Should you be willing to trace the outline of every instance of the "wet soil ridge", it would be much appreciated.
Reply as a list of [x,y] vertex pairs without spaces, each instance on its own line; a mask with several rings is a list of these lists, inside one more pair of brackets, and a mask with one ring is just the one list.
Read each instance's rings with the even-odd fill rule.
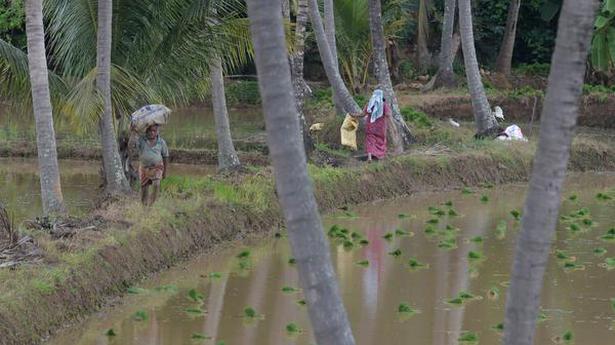
[[[527,123],[531,122],[533,118],[535,124],[538,124],[543,106],[543,97],[539,96],[522,96],[518,97],[502,96],[496,97],[489,97],[490,103],[495,106],[497,105],[503,108],[505,117],[507,122]],[[606,97],[602,96],[585,96],[582,101],[578,121],[578,126],[596,127],[608,129],[615,128],[615,95]],[[452,117],[458,120],[473,121],[473,111],[470,96],[447,96],[432,102],[427,102],[418,106],[418,109],[432,116],[445,120]]]
[[[123,230],[126,235],[123,240],[94,247],[84,259],[67,267],[54,267],[55,271],[61,270],[65,276],[56,280],[54,286],[45,289],[23,288],[5,292],[13,298],[0,298],[0,345],[34,344],[68,323],[74,322],[103,305],[108,297],[120,295],[136,282],[151,273],[166,268],[183,259],[224,242],[240,240],[252,236],[268,236],[282,227],[282,217],[272,188],[265,188],[267,195],[256,195],[255,198],[267,198],[271,207],[260,207],[258,202],[242,204],[209,200],[206,195],[194,196],[199,201],[160,216],[155,229],[146,224],[132,225]],[[352,168],[315,168],[312,174],[317,199],[322,211],[374,200],[401,196],[421,191],[454,189],[462,187],[525,181],[531,169],[532,151],[520,145],[510,145],[504,150],[489,150],[454,155],[428,151],[400,157],[388,161]],[[615,148],[605,145],[578,143],[573,147],[570,168],[576,170],[615,170]],[[232,184],[240,188],[249,176],[232,178]]]

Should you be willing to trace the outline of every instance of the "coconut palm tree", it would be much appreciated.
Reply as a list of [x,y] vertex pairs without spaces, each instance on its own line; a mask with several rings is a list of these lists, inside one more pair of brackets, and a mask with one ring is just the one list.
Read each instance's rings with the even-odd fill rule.
[[351,113],[356,113],[361,112],[361,109],[351,95],[341,77],[339,71],[336,67],[337,63],[334,59],[325,34],[317,0],[309,0],[309,15],[315,35],[322,62],[328,79],[334,93],[343,106],[344,112]]
[[[324,28],[327,39],[331,53],[334,62],[334,67],[339,71],[339,62],[337,50],[336,38],[335,15],[334,5],[333,0],[324,0],[323,12],[324,18]],[[344,109],[337,97],[337,93],[333,93],[333,99],[334,105],[338,114],[344,114]]]
[[[287,225],[292,252],[297,261],[297,266],[301,285],[304,290],[310,318],[316,342],[320,344],[355,344],[338,289],[337,282],[330,258],[328,243],[325,237],[307,168],[299,131],[296,108],[291,90],[291,82],[279,1],[259,0],[248,0],[248,8],[255,51],[255,59],[260,91],[263,102],[270,154],[274,168],[277,192]],[[324,39],[324,32],[320,22],[320,34]],[[326,51],[329,58],[331,54],[327,47]]]
[[[296,92],[297,100],[302,102],[305,97],[311,94],[311,90],[305,81],[304,76],[304,61],[305,47],[306,27],[308,19],[308,5],[307,0],[297,0],[297,7],[294,37],[294,48],[291,56],[292,62],[291,66],[292,68],[293,83],[297,84],[294,88]],[[299,107],[300,112],[302,107]]]
[[445,0],[444,7],[443,27],[442,30],[441,43],[438,72],[436,74],[433,87],[437,88],[440,87],[453,88],[457,85],[453,68],[453,63],[455,55],[456,55],[453,48],[453,35],[455,19],[455,15],[457,0]]
[[212,101],[215,122],[216,134],[218,149],[218,171],[224,171],[235,170],[240,166],[240,162],[234,147],[230,130],[224,85],[222,62],[218,56],[215,56],[210,63],[210,70]]
[[43,22],[43,12],[42,0],[27,0],[25,4],[27,44],[28,50],[28,62],[31,87],[31,93],[37,139],[38,161],[40,173],[41,195],[44,214],[57,214],[65,212],[57,157],[55,133],[53,125],[52,109],[50,96]]
[[404,150],[404,145],[408,145],[414,141],[410,130],[402,118],[397,100],[391,81],[387,59],[382,21],[382,13],[380,0],[368,0],[369,14],[369,20],[373,53],[374,68],[377,79],[385,94],[385,99],[389,100],[392,107],[393,116],[389,119],[391,127],[394,129],[392,137],[393,148],[395,153],[400,153]]
[[516,34],[517,24],[521,2],[521,0],[511,0],[507,17],[506,28],[498,56],[496,62],[496,71],[506,76],[511,75],[511,67]]
[[521,223],[521,231],[517,244],[511,278],[506,304],[504,345],[532,345],[535,331],[535,324],[539,307],[543,278],[558,217],[562,185],[565,177],[571,145],[575,129],[587,60],[597,4],[596,0],[565,0],[561,14],[541,123],[538,147],[534,160],[532,172]]
[[478,133],[483,133],[498,125],[491,111],[489,103],[482,83],[475,50],[471,6],[470,0],[459,0],[459,15],[460,29],[463,53],[464,57],[465,71],[471,96],[475,122]]
[[131,190],[124,172],[120,157],[112,119],[113,113],[111,93],[111,63],[112,41],[112,24],[113,0],[98,0],[98,19],[97,42],[97,67],[96,86],[102,98],[103,106],[99,124],[101,135],[102,145],[103,168],[105,180],[105,191],[112,195],[127,194]]
[[417,33],[417,41],[418,65],[421,71],[427,71],[431,64],[431,54],[428,47],[429,35],[429,17],[431,4],[431,0],[419,0],[418,18],[417,23],[418,28]]

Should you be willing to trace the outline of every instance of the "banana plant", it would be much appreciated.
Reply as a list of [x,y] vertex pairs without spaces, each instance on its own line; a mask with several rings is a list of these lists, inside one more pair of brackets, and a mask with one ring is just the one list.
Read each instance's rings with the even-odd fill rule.
[[592,42],[591,59],[592,66],[599,71],[607,71],[612,70],[615,66],[615,0],[605,0],[595,22],[595,30],[593,40]]

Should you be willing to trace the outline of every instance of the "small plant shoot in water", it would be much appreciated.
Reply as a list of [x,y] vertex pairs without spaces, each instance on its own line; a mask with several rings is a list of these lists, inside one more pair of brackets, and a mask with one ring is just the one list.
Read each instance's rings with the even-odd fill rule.
[[146,312],[142,310],[140,310],[134,313],[133,318],[135,321],[146,321],[148,318],[148,316]]
[[484,259],[484,255],[480,252],[476,251],[469,251],[468,256],[469,259],[474,261],[479,260],[480,260]]
[[481,203],[485,203],[485,204],[489,202],[489,197],[486,195],[482,195],[480,198]]
[[606,254],[607,253],[607,249],[600,247],[593,249],[593,251],[594,255],[598,256],[602,256]]
[[483,243],[483,237],[481,236],[476,236],[472,238],[471,237],[470,242],[477,243]]
[[393,233],[387,232],[383,237],[385,240],[390,241],[393,237],[394,236]]
[[610,228],[605,235],[602,236],[601,239],[606,242],[615,242],[615,228]]
[[498,325],[492,326],[492,329],[499,333],[503,333],[504,329],[504,325],[505,324],[501,323],[496,324]]
[[111,328],[107,330],[104,334],[109,337],[113,337],[117,335],[115,331]]
[[399,257],[403,254],[402,253],[400,249],[395,249],[397,250],[387,253],[390,255],[394,257]]
[[236,255],[237,258],[242,259],[250,258],[251,254],[249,250],[245,250]]
[[307,305],[306,301],[303,298],[302,300],[298,300],[296,303],[300,306],[302,306],[302,307]]
[[578,196],[575,194],[573,194],[569,196],[568,199],[569,201],[573,201],[573,202],[578,200]]
[[289,258],[288,263],[290,265],[295,265],[296,263],[296,259],[294,258]]
[[410,258],[408,261],[408,266],[413,270],[417,270],[424,269],[429,267],[428,265],[423,263],[419,261],[415,258]]
[[201,333],[196,332],[192,334],[191,339],[194,340],[206,340],[211,339],[211,337],[206,335],[202,333]]
[[194,289],[190,289],[188,293],[188,297],[191,301],[196,302],[202,302],[204,298],[203,295]]
[[464,331],[458,339],[458,341],[462,343],[466,343],[477,344],[479,340],[479,339],[478,335],[474,332],[470,331]]
[[184,310],[185,312],[186,313],[191,316],[200,316],[206,314],[206,311],[199,307],[189,307]]
[[285,293],[290,294],[299,292],[299,289],[293,287],[287,286],[285,286],[281,288],[281,291]]
[[397,309],[397,311],[400,317],[404,319],[411,317],[418,313],[418,311],[406,303],[400,303]]
[[363,267],[368,267],[369,265],[369,261],[367,260],[363,260],[355,262],[356,265]]
[[519,221],[521,218],[521,212],[515,209],[513,209],[510,213],[516,221]]
[[462,190],[462,194],[474,194],[475,192],[471,189],[467,187],[464,187]]
[[127,293],[130,294],[142,294],[147,293],[147,290],[142,288],[135,287],[131,287],[127,289]]
[[290,335],[293,335],[300,334],[304,331],[296,324],[291,322],[292,323],[287,324],[285,328],[287,333]]
[[496,228],[496,237],[498,240],[502,240],[506,237],[507,229],[507,224],[505,220],[501,220],[498,224]]
[[400,229],[396,229],[395,231],[395,235],[398,236],[408,236],[410,237],[414,235],[412,232],[410,232]]
[[209,273],[208,277],[211,279],[218,279],[222,278],[222,273],[218,272],[213,272]]

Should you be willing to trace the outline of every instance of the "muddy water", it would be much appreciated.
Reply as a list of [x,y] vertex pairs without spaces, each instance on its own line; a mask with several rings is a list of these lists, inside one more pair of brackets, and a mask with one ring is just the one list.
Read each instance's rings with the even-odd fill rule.
[[[24,219],[33,217],[41,214],[42,208],[40,197],[40,187],[37,159],[0,158],[0,202],[4,203],[13,215],[16,221],[20,221]],[[95,197],[100,190],[101,178],[99,171],[101,167],[99,162],[93,162],[73,160],[59,160],[63,196],[66,204],[71,214],[79,215],[91,208]],[[215,173],[215,166],[203,166],[180,164],[171,164],[169,171],[169,176],[200,176]]]
[[[339,278],[341,291],[358,344],[426,344],[443,345],[456,344],[462,331],[475,331],[482,344],[499,344],[500,334],[491,328],[503,321],[504,303],[518,223],[509,212],[522,206],[525,186],[514,185],[481,190],[471,195],[459,192],[417,195],[413,197],[355,207],[349,214],[341,212],[324,217],[327,227],[337,224],[364,235],[370,245],[346,250],[340,245],[331,245],[332,259]],[[156,345],[223,344],[242,345],[313,344],[306,308],[296,303],[303,298],[301,293],[283,293],[283,286],[298,287],[297,269],[287,262],[291,256],[286,237],[251,247],[251,267],[242,269],[235,255],[246,248],[225,248],[212,257],[197,259],[161,274],[137,286],[143,289],[127,295],[119,304],[95,315],[84,323],[56,337],[51,345]],[[615,273],[599,266],[605,257],[615,256],[615,245],[601,242],[597,238],[615,225],[612,215],[615,202],[598,201],[594,195],[615,187],[615,175],[574,175],[565,194],[577,193],[577,202],[565,201],[562,208],[565,214],[583,207],[589,207],[595,226],[586,232],[572,235],[563,223],[559,225],[555,247],[576,257],[576,263],[584,265],[586,270],[566,271],[553,254],[550,258],[541,306],[546,320],[539,323],[536,344],[551,344],[554,338],[569,330],[573,332],[577,344],[611,344],[615,342],[614,313],[610,306],[610,298],[615,297]],[[438,235],[425,235],[426,220],[434,218],[428,211],[429,205],[449,210],[443,203],[451,200],[458,217],[442,216],[434,227],[440,231],[449,225],[459,229],[456,249],[446,250],[438,248]],[[460,306],[446,303],[463,290],[479,297]],[[401,317],[397,311],[400,303],[406,303],[420,311],[412,317]],[[246,307],[253,307],[262,317],[250,322],[241,317]],[[396,229],[411,231],[415,236],[395,236],[388,242],[382,236]],[[429,266],[419,270],[411,270],[407,263],[411,256]],[[285,326],[292,322],[305,330],[302,334],[288,335]],[[496,235],[497,223],[504,221],[508,229],[504,237]],[[610,251],[603,257],[594,256],[593,249],[600,246]],[[203,296],[202,301],[193,301],[188,297],[191,288]],[[484,260],[469,260],[469,251],[482,252]],[[206,314],[188,313],[185,309],[197,307],[206,310]],[[144,311],[148,319],[137,321],[134,314]],[[207,340],[192,339],[198,333],[212,338]],[[360,260],[369,260],[368,268],[357,265]],[[112,328],[116,335],[110,338],[103,333]],[[482,235],[483,244],[468,241]],[[397,249],[401,251],[400,258],[389,255]],[[220,272],[221,278],[210,278],[211,272]],[[489,296],[489,289],[497,290],[498,296]],[[480,202],[482,195],[489,197],[489,202]]]

